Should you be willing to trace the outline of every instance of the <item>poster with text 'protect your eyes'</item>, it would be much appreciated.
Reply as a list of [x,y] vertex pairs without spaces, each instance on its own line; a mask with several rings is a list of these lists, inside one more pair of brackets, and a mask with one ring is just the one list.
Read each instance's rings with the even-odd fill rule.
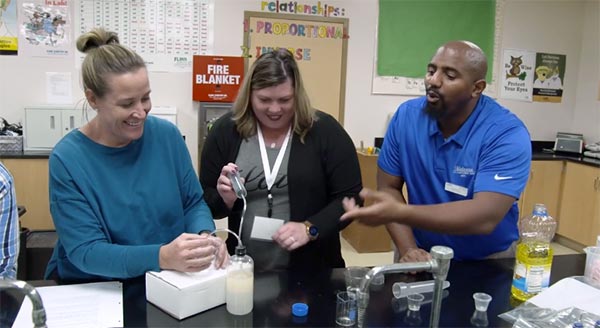
[[501,97],[505,99],[511,99],[532,102],[533,79],[536,54],[530,51],[511,49],[507,49],[503,51],[502,69],[500,70],[501,78]]

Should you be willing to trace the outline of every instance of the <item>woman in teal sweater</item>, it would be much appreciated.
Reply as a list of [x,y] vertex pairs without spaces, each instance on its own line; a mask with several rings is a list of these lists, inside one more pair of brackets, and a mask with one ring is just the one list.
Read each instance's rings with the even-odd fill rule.
[[204,232],[214,230],[214,223],[190,159],[184,140],[176,127],[167,121],[147,116],[151,108],[149,80],[144,62],[140,56],[119,44],[116,34],[98,28],[81,36],[77,43],[78,49],[88,54],[82,65],[83,82],[88,103],[98,115],[80,129],[72,131],[57,144],[50,157],[50,209],[59,238],[46,272],[46,277],[69,281],[86,281],[130,278],[143,275],[146,271],[168,269],[183,271],[200,271],[210,266],[217,254],[216,266],[221,267],[226,263],[227,255],[224,243]]

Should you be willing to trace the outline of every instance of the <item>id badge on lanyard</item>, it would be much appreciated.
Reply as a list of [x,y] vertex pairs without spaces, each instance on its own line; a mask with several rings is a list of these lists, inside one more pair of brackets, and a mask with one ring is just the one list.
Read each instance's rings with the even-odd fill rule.
[[267,187],[267,192],[268,218],[272,217],[273,201],[273,196],[271,192],[272,187],[276,179],[277,175],[282,163],[288,143],[291,132],[291,125],[289,129],[277,156],[272,170],[271,170],[269,162],[265,144],[263,134],[259,124],[257,124],[257,130],[259,145],[261,156],[265,180]]

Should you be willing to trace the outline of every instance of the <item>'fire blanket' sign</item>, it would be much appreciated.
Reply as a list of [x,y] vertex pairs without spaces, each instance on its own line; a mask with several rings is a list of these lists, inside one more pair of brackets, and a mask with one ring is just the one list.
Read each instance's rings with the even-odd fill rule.
[[193,56],[193,101],[223,102],[232,102],[234,101],[243,78],[244,68],[244,59],[241,57],[215,56]]

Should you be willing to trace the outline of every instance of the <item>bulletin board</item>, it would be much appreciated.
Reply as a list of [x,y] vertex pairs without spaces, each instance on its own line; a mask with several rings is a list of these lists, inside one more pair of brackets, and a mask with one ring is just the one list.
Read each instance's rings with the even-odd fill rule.
[[422,95],[425,91],[423,79],[428,62],[439,46],[450,40],[469,40],[480,46],[488,58],[488,69],[486,94],[495,96],[497,87],[496,79],[502,28],[504,0],[433,0],[429,1],[409,0],[401,1],[379,0],[378,28],[375,47],[376,51],[373,74],[372,94]]
[[304,84],[313,107],[331,115],[343,125],[344,111],[348,29],[348,19],[328,17],[246,11],[244,21],[244,46],[247,51],[246,69],[248,69],[261,53],[270,51],[275,48],[287,48],[293,53],[301,72]]

